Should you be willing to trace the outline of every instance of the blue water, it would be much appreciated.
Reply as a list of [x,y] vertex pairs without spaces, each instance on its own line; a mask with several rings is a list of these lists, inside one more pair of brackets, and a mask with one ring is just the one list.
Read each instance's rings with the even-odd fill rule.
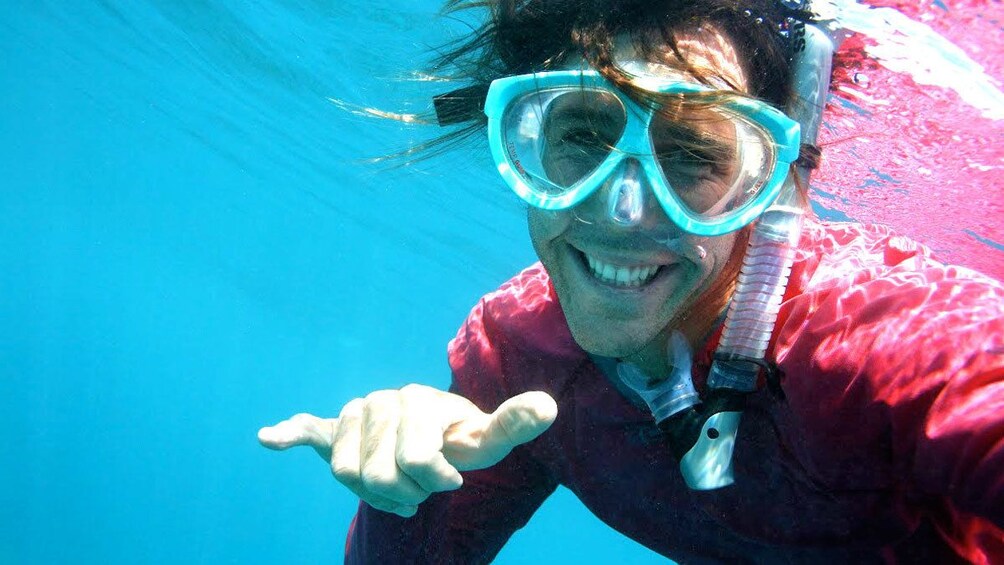
[[[438,132],[353,116],[327,99],[394,110],[423,108],[421,101],[449,86],[408,80],[427,51],[463,27],[459,24],[430,25],[436,1],[107,1],[83,2],[3,2],[7,16],[0,26],[0,416],[0,564],[93,563],[338,563],[355,501],[312,452],[268,453],[254,440],[257,428],[303,410],[331,416],[351,397],[413,381],[446,387],[445,344],[476,300],[533,259],[520,206],[493,175],[482,145],[403,170],[367,165],[363,159],[401,149]],[[566,491],[559,491],[501,553],[498,563],[665,562],[599,522]]]

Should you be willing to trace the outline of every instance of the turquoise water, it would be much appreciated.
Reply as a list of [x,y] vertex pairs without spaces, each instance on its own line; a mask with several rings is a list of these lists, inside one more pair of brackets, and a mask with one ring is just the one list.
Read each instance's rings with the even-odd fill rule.
[[[333,416],[350,398],[415,381],[445,388],[449,380],[444,346],[477,299],[533,260],[520,205],[496,180],[483,144],[401,170],[365,164],[365,159],[398,150],[439,132],[346,113],[330,100],[393,110],[422,110],[427,97],[450,88],[415,76],[431,47],[465,28],[456,21],[429,25],[439,4],[428,0],[200,2],[111,1],[4,3],[8,16],[0,26],[0,332],[0,510],[0,563],[340,563],[344,537],[357,503],[310,451],[277,454],[258,447],[255,430],[302,410]],[[607,528],[562,489],[503,550],[498,563],[663,563],[663,559]],[[978,226],[969,230],[992,247],[1000,237]]]
[[[182,2],[167,1],[18,3],[0,26],[0,184],[0,429],[5,437],[0,466],[0,563],[338,563],[356,500],[335,483],[320,460],[310,451],[275,454],[257,446],[256,429],[302,410],[331,415],[354,396],[415,381],[446,387],[445,345],[478,297],[533,260],[520,206],[494,177],[482,147],[404,171],[368,166],[360,160],[398,150],[437,131],[351,116],[327,99],[387,108],[419,108],[438,85],[407,79],[425,58],[426,47],[442,42],[451,28],[428,25],[439,3],[396,0],[375,6],[369,2]],[[497,562],[610,560],[619,555],[637,564],[661,560],[598,522],[569,493],[561,492],[505,550]]]

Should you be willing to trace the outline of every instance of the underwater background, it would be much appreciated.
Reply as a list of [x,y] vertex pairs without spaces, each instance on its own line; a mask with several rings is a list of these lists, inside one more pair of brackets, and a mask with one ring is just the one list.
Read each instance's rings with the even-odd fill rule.
[[[481,140],[428,161],[398,168],[366,161],[438,135],[438,129],[364,117],[353,106],[418,113],[432,96],[453,88],[420,73],[433,48],[467,30],[464,20],[436,17],[438,2],[425,0],[89,1],[0,1],[5,16],[0,24],[0,495],[0,564],[75,563],[339,563],[356,500],[307,448],[277,455],[258,446],[256,430],[302,410],[332,417],[350,398],[416,381],[443,388],[450,382],[444,346],[480,296],[535,260],[526,232],[523,205],[501,185]],[[823,133],[828,159],[814,186],[815,209],[822,218],[883,221],[929,244],[945,259],[1004,277],[1004,187],[1001,2],[898,2],[889,13],[846,1],[840,9],[853,29]],[[567,491],[561,488],[500,553],[497,563],[662,563],[666,560],[603,525]]]

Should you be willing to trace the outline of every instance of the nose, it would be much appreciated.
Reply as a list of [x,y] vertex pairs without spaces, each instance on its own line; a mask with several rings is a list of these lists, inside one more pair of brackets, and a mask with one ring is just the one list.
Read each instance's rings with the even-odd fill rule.
[[576,217],[586,223],[594,224],[604,223],[612,227],[629,230],[657,231],[662,232],[675,227],[662,210],[650,186],[642,165],[636,158],[628,157],[621,162],[599,190],[577,206],[574,211]]

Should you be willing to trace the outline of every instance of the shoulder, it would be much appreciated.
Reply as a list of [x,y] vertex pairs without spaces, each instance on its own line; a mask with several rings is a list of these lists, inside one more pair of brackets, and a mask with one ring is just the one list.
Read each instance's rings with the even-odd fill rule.
[[785,390],[814,411],[826,406],[833,411],[848,410],[845,417],[861,416],[861,402],[873,407],[911,407],[921,413],[948,387],[985,380],[987,375],[1000,375],[1004,364],[1004,284],[967,268],[945,265],[934,259],[929,248],[876,225],[807,223],[789,288],[779,317],[775,355],[787,375]]
[[472,310],[449,348],[451,359],[456,355],[461,355],[469,348],[507,347],[519,351],[541,355],[573,356],[581,353],[581,349],[574,342],[548,275],[540,263],[536,263],[516,275],[504,283],[496,290],[484,296]]
[[563,372],[568,372],[588,358],[572,337],[548,275],[539,262],[522,271],[482,298],[474,307],[447,348],[455,386],[479,389],[487,386],[500,388],[501,399],[526,390],[549,390],[560,385]]
[[[927,246],[897,234],[885,226],[848,223],[828,223],[811,221],[806,223],[786,299],[789,314],[798,307],[804,308],[802,315],[810,318],[828,315],[839,316],[851,324],[852,320],[874,323],[905,319],[915,326],[933,317],[946,324],[945,316],[968,311],[967,319],[984,318],[999,321],[1004,305],[1004,283],[967,268],[943,264],[935,259]],[[836,309],[830,312],[825,305]]]
[[933,258],[933,253],[927,246],[897,234],[883,225],[842,222],[822,222],[810,220],[804,224],[796,265],[799,270],[800,278],[794,282],[805,288],[816,288],[878,278],[892,271],[919,270],[943,266]]
[[920,346],[961,354],[967,350],[994,350],[1002,346],[1002,333],[993,331],[1004,325],[1004,284],[967,268],[945,265],[934,259],[929,248],[880,226],[808,222],[783,307],[777,346],[789,353],[798,345],[814,348],[812,357],[818,361],[842,349],[856,356],[898,355]]

